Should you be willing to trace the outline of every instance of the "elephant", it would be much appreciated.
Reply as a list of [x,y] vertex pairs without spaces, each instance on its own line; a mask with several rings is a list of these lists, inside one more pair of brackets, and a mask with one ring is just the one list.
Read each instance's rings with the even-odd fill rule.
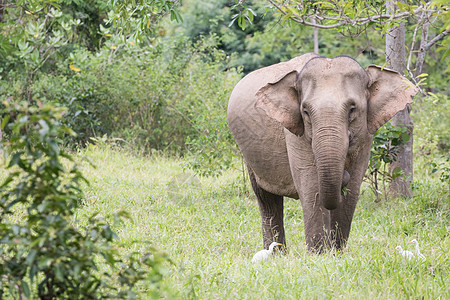
[[341,250],[345,247],[350,232],[351,224],[364,175],[368,165],[373,136],[377,129],[410,104],[418,89],[397,72],[374,65],[369,66],[365,69],[353,58],[346,56],[328,58],[308,53],[289,60],[253,71],[240,80],[233,89],[228,103],[227,118],[229,128],[244,158],[253,190],[256,196],[261,216],[264,249],[268,248],[273,241],[283,244],[280,250],[286,251],[286,243],[283,216],[284,197],[300,199],[303,212],[306,243],[309,252],[318,253],[331,249]]

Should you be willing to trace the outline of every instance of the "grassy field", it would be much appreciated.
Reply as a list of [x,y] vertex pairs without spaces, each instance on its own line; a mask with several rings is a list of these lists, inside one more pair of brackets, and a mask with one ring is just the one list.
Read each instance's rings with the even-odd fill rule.
[[[91,147],[78,156],[88,156],[98,168],[90,167],[87,163],[82,166],[83,172],[92,185],[85,188],[85,205],[78,215],[80,219],[96,210],[106,217],[115,211],[128,210],[132,219],[115,228],[125,246],[124,253],[133,250],[145,251],[146,245],[137,242],[150,239],[152,245],[167,252],[173,263],[169,268],[162,285],[168,298],[233,299],[327,299],[335,298],[390,299],[450,299],[450,208],[448,186],[426,175],[426,168],[418,167],[414,187],[415,199],[397,199],[375,204],[373,194],[365,187],[354,217],[352,230],[346,251],[338,254],[311,255],[307,253],[304,237],[301,205],[298,201],[290,199],[285,200],[285,223],[289,253],[284,256],[275,256],[259,265],[250,263],[253,254],[262,249],[259,213],[254,195],[248,192],[248,184],[244,187],[241,170],[231,170],[219,178],[196,178],[182,168],[182,162],[158,156],[147,158],[138,158],[124,152],[111,150],[107,147]],[[425,263],[415,260],[407,261],[392,251],[398,245],[412,249],[407,243],[414,238],[420,241],[422,253],[427,257]],[[146,298],[145,288],[141,288],[141,298]]]

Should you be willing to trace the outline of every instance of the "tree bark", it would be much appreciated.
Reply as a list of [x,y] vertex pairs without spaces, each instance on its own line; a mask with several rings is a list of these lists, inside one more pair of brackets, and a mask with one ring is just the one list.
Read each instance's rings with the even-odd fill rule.
[[316,27],[314,27],[314,53],[319,55],[319,37],[318,30],[320,30]]
[[5,1],[7,0],[0,0],[0,23],[4,22],[3,21],[3,17],[5,9],[5,4],[6,6]]
[[[319,28],[315,27],[313,27],[313,39],[314,49],[314,53],[319,55],[319,31],[318,33]],[[311,20],[312,23],[315,24],[316,24],[316,21],[314,17],[312,17]]]
[[[397,155],[397,161],[390,164],[390,170],[391,174],[394,169],[398,167],[404,172],[404,176],[398,177],[391,182],[389,190],[390,193],[396,196],[403,196],[412,197],[413,195],[411,188],[411,184],[413,180],[413,122],[410,115],[411,107],[409,104],[405,109],[396,114],[392,120],[392,124],[395,126],[405,126],[407,127],[410,138],[407,143],[400,146]],[[386,56],[388,67],[402,74],[405,69],[406,54],[405,43],[405,23],[400,23],[399,26],[395,26],[388,30],[386,37]],[[387,2],[388,11],[393,15],[395,8],[395,2],[391,0]]]
[[420,47],[416,64],[414,75],[416,77],[422,73],[422,69],[425,59],[426,52],[425,45],[426,45],[428,40],[429,21],[428,19],[429,17],[426,13],[424,23],[422,29],[422,36],[420,44]]

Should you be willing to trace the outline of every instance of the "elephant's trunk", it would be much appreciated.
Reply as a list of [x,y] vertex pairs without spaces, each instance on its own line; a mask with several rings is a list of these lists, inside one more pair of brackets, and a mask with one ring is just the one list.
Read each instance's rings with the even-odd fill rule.
[[315,128],[313,135],[313,140],[312,145],[318,174],[319,188],[319,199],[326,209],[331,210],[336,209],[340,200],[343,181],[348,179],[343,178],[345,161],[348,149],[348,145],[349,141],[347,132],[347,128],[341,128],[336,125],[331,125],[327,124],[326,126],[319,126]]

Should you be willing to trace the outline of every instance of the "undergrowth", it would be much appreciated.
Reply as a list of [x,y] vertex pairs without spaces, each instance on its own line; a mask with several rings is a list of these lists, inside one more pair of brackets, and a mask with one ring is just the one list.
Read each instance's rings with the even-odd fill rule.
[[[165,250],[174,263],[162,282],[168,297],[212,299],[223,298],[256,299],[347,298],[359,297],[364,298],[392,299],[405,298],[444,299],[450,297],[449,237],[450,209],[448,186],[435,176],[426,175],[426,165],[419,163],[416,173],[413,199],[390,199],[375,204],[375,197],[368,186],[363,186],[363,192],[356,210],[348,245],[342,253],[329,253],[322,255],[309,255],[306,249],[301,207],[299,201],[290,199],[285,200],[285,223],[288,247],[288,255],[277,256],[257,266],[250,262],[252,255],[262,248],[260,217],[255,198],[248,185],[244,186],[241,170],[230,170],[216,178],[198,178],[192,173],[183,170],[183,161],[158,155],[147,157],[136,157],[126,152],[111,149],[104,145],[91,147],[79,152],[79,157],[88,156],[99,168],[93,168],[88,164],[82,165],[82,171],[91,184],[85,187],[84,207],[79,210],[77,218],[84,219],[94,210],[104,217],[118,211],[127,210],[131,217],[115,229],[126,252],[141,251],[146,247],[135,242],[149,239],[153,246]],[[398,245],[412,250],[408,242],[416,238],[427,261],[406,261],[392,250]],[[146,298],[146,289],[141,287],[141,297]]]

